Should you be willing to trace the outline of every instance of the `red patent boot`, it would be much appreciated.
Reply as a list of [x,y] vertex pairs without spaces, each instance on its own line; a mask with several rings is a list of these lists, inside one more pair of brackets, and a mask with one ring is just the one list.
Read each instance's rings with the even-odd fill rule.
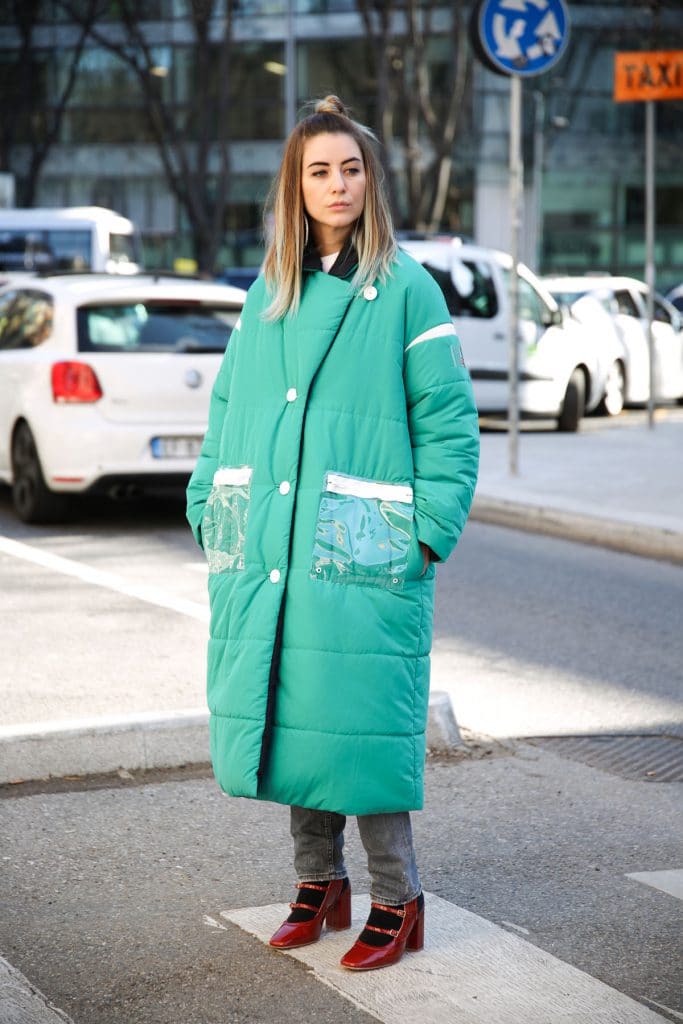
[[[372,903],[370,916],[361,936],[341,960],[341,966],[353,970],[369,970],[381,968],[398,962],[406,949],[413,951],[422,950],[424,943],[424,898],[421,893],[417,898],[401,907],[395,907]],[[381,945],[373,945],[368,941],[363,941],[363,936],[371,937],[369,933],[390,936],[389,941]],[[381,920],[390,923],[392,917],[397,925],[400,920],[400,927],[394,928],[381,927],[371,922]]]
[[281,949],[289,949],[313,943],[319,939],[325,920],[329,929],[342,930],[351,927],[351,888],[348,878],[332,880],[327,886],[307,882],[298,884],[296,889],[305,889],[323,892],[324,896],[319,907],[312,904],[298,902],[290,903],[291,910],[301,909],[313,911],[315,915],[307,920],[299,921],[286,920],[269,940],[271,946]]

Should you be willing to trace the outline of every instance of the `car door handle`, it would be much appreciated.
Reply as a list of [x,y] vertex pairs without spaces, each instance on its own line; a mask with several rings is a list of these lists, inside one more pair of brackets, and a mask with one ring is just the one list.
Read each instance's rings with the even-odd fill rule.
[[504,340],[506,339],[506,335],[504,333],[496,332],[493,336],[494,340]]

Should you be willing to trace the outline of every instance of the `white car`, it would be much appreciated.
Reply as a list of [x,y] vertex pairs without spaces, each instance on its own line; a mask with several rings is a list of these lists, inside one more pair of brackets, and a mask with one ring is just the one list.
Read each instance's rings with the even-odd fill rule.
[[[558,301],[571,304],[583,296],[591,295],[599,301],[612,318],[618,329],[624,348],[624,390],[626,403],[635,405],[647,403],[650,389],[649,370],[648,326],[646,305],[647,287],[643,282],[631,278],[595,275],[583,277],[545,277],[544,283]],[[655,400],[679,400],[683,395],[683,321],[677,310],[665,299],[655,293],[654,305],[655,319],[653,324]]]
[[[518,336],[519,354],[519,409],[523,416],[556,418],[559,430],[576,431],[585,412],[595,410],[604,398],[609,369],[621,349],[616,336],[606,337],[602,346],[593,345],[588,329],[574,317],[565,316],[556,302],[534,274],[520,262],[518,266],[519,298]],[[510,256],[503,252],[456,241],[402,241],[401,247],[422,263],[440,285],[459,336],[472,380],[475,398],[480,413],[498,413],[507,410],[509,397],[508,346]]]
[[231,331],[238,320],[246,293],[241,288],[169,276],[140,275],[132,277],[92,274],[15,277],[0,287],[0,480],[11,485],[16,513],[27,523],[50,521],[66,513],[66,496],[91,492],[119,493],[127,489],[184,483],[193,470],[206,426],[210,393]]
[[666,298],[680,313],[683,313],[683,284],[680,284],[667,293]]

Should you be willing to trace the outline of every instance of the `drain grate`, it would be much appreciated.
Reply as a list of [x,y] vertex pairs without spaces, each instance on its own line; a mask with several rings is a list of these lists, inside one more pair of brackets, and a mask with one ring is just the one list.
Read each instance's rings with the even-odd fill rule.
[[556,737],[529,737],[526,741],[564,757],[619,776],[625,779],[655,782],[683,782],[683,737],[664,735],[644,735],[620,734],[615,735],[566,736]]

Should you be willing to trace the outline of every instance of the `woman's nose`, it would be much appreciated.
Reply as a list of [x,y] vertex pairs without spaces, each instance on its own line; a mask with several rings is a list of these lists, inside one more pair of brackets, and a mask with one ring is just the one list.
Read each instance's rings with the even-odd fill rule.
[[331,184],[332,190],[336,192],[341,191],[345,191],[346,184],[345,179],[343,173],[340,171],[332,174],[331,179]]

